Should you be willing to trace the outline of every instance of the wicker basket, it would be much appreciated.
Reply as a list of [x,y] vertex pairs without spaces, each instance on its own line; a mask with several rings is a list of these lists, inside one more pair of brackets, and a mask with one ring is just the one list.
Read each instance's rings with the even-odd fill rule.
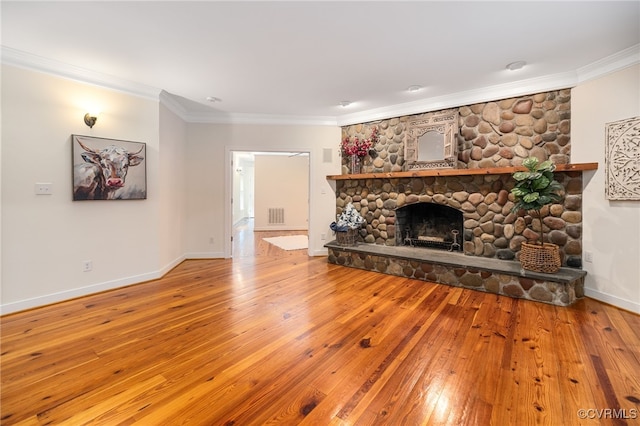
[[336,231],[336,240],[339,245],[344,246],[354,246],[356,243],[357,229],[349,229],[346,231]]
[[561,264],[559,248],[556,244],[544,243],[543,245],[527,243],[522,243],[519,258],[521,264],[524,269],[537,272],[554,273],[560,269]]

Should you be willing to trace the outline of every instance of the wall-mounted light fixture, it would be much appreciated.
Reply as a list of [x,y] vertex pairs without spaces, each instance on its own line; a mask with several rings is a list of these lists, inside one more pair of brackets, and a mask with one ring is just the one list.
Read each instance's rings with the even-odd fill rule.
[[95,124],[97,120],[97,115],[99,114],[91,113],[86,113],[84,116],[84,122],[88,127],[92,128]]

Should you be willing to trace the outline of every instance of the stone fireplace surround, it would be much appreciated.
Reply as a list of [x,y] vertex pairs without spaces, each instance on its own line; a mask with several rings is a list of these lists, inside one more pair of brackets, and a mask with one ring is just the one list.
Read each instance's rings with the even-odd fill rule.
[[519,263],[515,261],[504,261],[466,256],[462,253],[411,247],[392,247],[373,244],[358,244],[354,246],[342,246],[333,241],[325,245],[329,252],[328,259],[329,263],[402,277],[493,293],[515,298],[520,298],[562,306],[569,306],[584,295],[584,283],[585,271],[564,267],[554,274],[546,274],[522,270]]
[[[439,170],[328,176],[328,180],[336,180],[336,205],[338,211],[351,202],[366,220],[358,235],[358,245],[345,247],[334,241],[327,244],[330,263],[422,280],[463,287],[563,306],[569,305],[582,296],[585,272],[581,270],[581,205],[582,171],[597,169],[597,164],[558,165],[555,178],[565,187],[564,203],[551,206],[542,224],[550,240],[561,245],[564,267],[556,274],[545,274],[522,270],[516,258],[521,243],[532,236],[526,225],[532,218],[510,212],[513,204],[508,194],[512,186],[511,174],[516,168],[510,167],[483,169]],[[457,209],[462,212],[463,220],[462,242],[463,253],[422,247],[400,246],[396,233],[396,209],[419,203],[433,203]]]
[[[580,269],[582,265],[582,171],[598,169],[596,163],[571,165],[571,89],[546,92],[458,107],[457,164],[447,169],[407,170],[405,159],[405,143],[412,120],[427,119],[431,112],[342,127],[342,138],[368,139],[375,125],[379,137],[363,163],[361,174],[350,174],[348,158],[343,158],[342,175],[328,176],[336,184],[336,215],[350,202],[367,221],[359,231],[358,244],[352,247],[339,246],[335,241],[328,243],[329,262],[373,271],[469,288],[560,305],[569,305],[581,296],[585,272]],[[449,252],[422,247],[399,246],[402,230],[397,228],[397,214],[406,206],[419,203],[443,205],[459,211],[463,214],[462,252]],[[555,177],[566,189],[563,201],[544,209],[542,226],[527,214],[510,212],[514,202],[509,191],[513,186],[512,173],[521,168],[522,160],[533,155],[541,161],[549,159],[557,166]],[[521,270],[518,255],[521,243],[537,237],[540,225],[545,230],[545,240],[560,245],[563,268],[556,274],[539,274]]]
[[[350,202],[367,221],[359,231],[358,244],[353,247],[340,246],[334,241],[326,245],[331,263],[485,291],[560,305],[569,305],[581,296],[585,273],[582,269],[582,171],[597,169],[597,163],[571,164],[571,89],[564,89],[458,107],[457,164],[448,169],[408,170],[405,163],[405,142],[410,133],[410,123],[415,119],[426,119],[432,112],[342,127],[342,138],[368,139],[375,125],[379,137],[363,163],[361,174],[350,174],[348,158],[343,158],[342,175],[328,176],[336,184],[336,215]],[[463,217],[461,235],[462,252],[449,252],[422,247],[400,246],[403,229],[397,229],[397,215],[404,207],[421,203],[443,205],[461,212]],[[514,182],[510,175],[516,170],[522,170],[522,160],[532,156],[542,161],[549,159],[557,166],[555,176],[565,189],[563,201],[544,209],[542,224],[523,212],[512,213],[513,199],[509,194]],[[538,274],[521,270],[518,258],[521,243],[538,237],[542,225],[546,241],[560,245],[563,268],[556,274]]]
[[[538,238],[539,221],[528,215],[511,212],[514,204],[510,195],[514,182],[510,173],[514,168],[495,169],[470,169],[415,172],[361,175],[349,175],[348,179],[333,177],[336,181],[336,208],[339,215],[347,204],[351,203],[366,221],[359,234],[360,242],[394,246],[398,246],[404,231],[396,227],[398,209],[423,203],[449,207],[462,213],[463,225],[460,242],[466,255],[505,260],[516,260],[521,243]],[[581,243],[582,227],[582,173],[570,165],[560,165],[555,176],[566,192],[563,201],[544,209],[542,224],[546,240],[560,246],[563,266],[581,267],[582,247]]]

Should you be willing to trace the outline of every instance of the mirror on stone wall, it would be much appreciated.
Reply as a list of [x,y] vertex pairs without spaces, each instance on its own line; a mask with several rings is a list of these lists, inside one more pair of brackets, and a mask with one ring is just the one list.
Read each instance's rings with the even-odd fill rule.
[[457,163],[457,142],[456,137],[458,130],[458,115],[457,108],[423,115],[421,118],[408,121],[404,145],[405,170],[441,168],[455,168]]

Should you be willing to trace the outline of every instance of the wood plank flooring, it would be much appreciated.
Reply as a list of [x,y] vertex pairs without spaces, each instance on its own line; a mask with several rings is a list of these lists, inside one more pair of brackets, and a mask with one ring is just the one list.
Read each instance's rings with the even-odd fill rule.
[[235,238],[234,260],[187,260],[162,279],[3,317],[1,323],[1,425],[264,425],[635,425],[640,424],[640,316],[588,299],[565,308],[331,265],[322,257],[308,257],[305,249],[286,252],[261,240],[265,237],[283,233],[254,233],[242,228]]

